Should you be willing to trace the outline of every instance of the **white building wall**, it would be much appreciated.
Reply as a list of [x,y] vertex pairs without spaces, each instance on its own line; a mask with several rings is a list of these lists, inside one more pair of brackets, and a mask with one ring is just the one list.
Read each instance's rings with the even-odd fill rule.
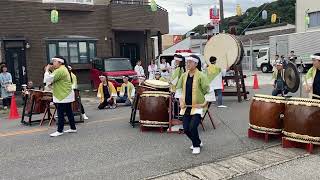
[[303,32],[311,30],[320,29],[320,27],[312,28],[307,28],[305,21],[306,12],[310,12],[308,13],[320,11],[320,0],[296,0],[296,24],[297,32]]

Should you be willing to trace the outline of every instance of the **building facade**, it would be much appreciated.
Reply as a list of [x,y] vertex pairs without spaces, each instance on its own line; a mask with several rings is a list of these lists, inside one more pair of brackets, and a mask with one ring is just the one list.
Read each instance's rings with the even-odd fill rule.
[[[53,56],[58,55],[65,57],[73,67],[79,79],[79,84],[90,84],[90,79],[91,59],[95,57],[129,57],[133,66],[137,60],[142,60],[145,67],[153,56],[153,41],[152,37],[168,33],[168,14],[166,10],[159,6],[157,12],[152,12],[148,2],[145,0],[128,1],[122,0],[14,0],[0,0],[0,62],[5,62],[13,76],[14,83],[18,86],[24,83],[28,80],[34,81],[36,85],[41,85],[43,76],[43,68],[50,60]],[[59,13],[59,21],[55,24],[51,23],[50,18],[50,11],[56,9]]]
[[[319,30],[320,28],[320,1],[316,0],[296,0],[296,22],[297,32],[303,32],[315,30]],[[307,22],[306,17],[309,17],[309,23]]]

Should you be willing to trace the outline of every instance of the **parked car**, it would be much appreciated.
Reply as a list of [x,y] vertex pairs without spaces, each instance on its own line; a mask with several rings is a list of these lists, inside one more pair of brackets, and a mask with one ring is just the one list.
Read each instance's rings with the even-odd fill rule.
[[120,91],[120,88],[123,82],[123,76],[129,76],[129,81],[135,85],[135,86],[139,83],[138,80],[136,72],[133,69],[130,60],[127,58],[108,57],[110,58],[96,58],[92,60],[92,67],[90,72],[92,88],[97,89],[100,83],[99,75],[107,75],[110,82],[112,82],[118,92]]

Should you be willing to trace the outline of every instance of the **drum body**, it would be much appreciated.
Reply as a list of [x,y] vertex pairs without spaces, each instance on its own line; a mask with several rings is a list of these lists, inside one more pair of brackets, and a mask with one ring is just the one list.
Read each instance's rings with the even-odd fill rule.
[[249,125],[251,129],[257,132],[263,133],[274,134],[281,134],[283,127],[282,118],[285,111],[285,102],[286,102],[285,98],[281,97],[274,96],[260,95],[255,95],[251,104],[250,111],[250,121]]
[[[52,97],[52,93],[47,91],[33,90],[28,90],[29,92],[29,97],[26,101],[26,114],[37,114],[44,113],[45,111],[46,105],[46,101],[43,100],[44,96],[45,97],[48,99],[51,99],[47,97]],[[32,107],[32,103],[34,103],[33,106],[33,110]]]
[[286,106],[284,122],[284,127],[283,134],[293,140],[300,142],[308,142],[316,143],[320,144],[320,100],[307,99],[301,98],[292,98],[287,102]]
[[169,112],[168,112],[170,100],[170,93],[166,92],[156,91],[147,91],[142,94],[140,98],[139,109],[140,121],[141,125],[145,126],[154,127],[167,127],[169,123]]
[[207,62],[207,64],[211,64],[208,61],[212,55],[213,56],[217,58],[217,60],[216,65],[221,68],[223,69],[227,69],[234,65],[240,64],[242,60],[244,54],[244,50],[242,42],[236,37],[230,34],[226,34],[222,33],[221,34],[213,36],[207,43],[204,49],[204,56]]
[[71,103],[72,111],[75,112],[80,112],[81,110],[80,108],[81,104],[80,95],[80,91],[78,90],[74,90],[75,97],[75,101]]

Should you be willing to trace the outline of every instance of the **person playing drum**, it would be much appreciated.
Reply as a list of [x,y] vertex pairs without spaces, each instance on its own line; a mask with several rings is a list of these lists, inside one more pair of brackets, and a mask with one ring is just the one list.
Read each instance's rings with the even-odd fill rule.
[[[70,71],[72,80],[73,80],[73,82],[72,86],[73,90],[77,90],[78,88],[77,83],[77,79],[76,75],[72,72],[72,67],[70,66],[68,66],[68,70]],[[88,120],[89,119],[85,113],[84,106],[83,108],[82,102],[80,105],[81,115],[84,120]]]
[[223,70],[219,67],[216,64],[217,58],[213,56],[209,58],[209,60],[211,64],[208,65],[207,70],[207,76],[209,80],[210,86],[210,94],[213,94],[215,97],[215,93],[217,93],[218,99],[218,104],[217,104],[219,108],[225,108],[228,106],[225,106],[221,103],[223,103],[222,98],[222,89],[223,84],[222,77],[226,75],[226,71],[225,69]]
[[[56,132],[49,135],[53,137],[59,136],[63,134],[64,125],[64,117],[66,113],[70,125],[70,129],[65,131],[64,132],[73,133],[77,132],[75,124],[74,115],[72,109],[71,103],[75,101],[75,96],[74,92],[72,88],[72,81],[71,74],[68,70],[66,66],[66,61],[63,57],[57,56],[52,59],[53,65],[49,64],[46,68],[46,72],[44,75],[44,82],[47,84],[52,84],[53,89],[53,101],[57,107],[58,119],[58,127]],[[55,69],[50,75],[49,69],[53,66]]]
[[274,88],[271,95],[276,96],[280,94],[283,96],[287,94],[288,92],[287,86],[285,81],[284,76],[285,69],[283,67],[283,62],[281,60],[277,60],[276,63],[276,68],[274,72],[273,73],[272,79],[274,79],[274,85],[273,83]]
[[121,85],[120,96],[119,98],[118,96],[117,102],[121,103],[125,103],[126,106],[131,106],[131,105],[133,101],[133,99],[135,95],[135,89],[134,85],[130,82],[128,80],[128,76],[124,76],[123,78],[123,82],[125,82]]
[[306,92],[310,94],[310,96],[314,99],[320,99],[320,53],[315,53],[317,54],[311,55],[311,57],[313,62],[313,66],[314,67],[310,68],[305,77],[305,84]]
[[100,103],[98,107],[99,110],[103,109],[107,106],[113,109],[117,108],[116,107],[116,101],[115,101],[117,97],[117,93],[115,88],[113,84],[112,83],[108,81],[108,79],[106,75],[101,75],[99,77],[101,81],[100,86],[99,84],[98,90],[97,97],[100,98]]
[[155,74],[155,80],[164,81],[162,82],[167,82],[167,80],[163,77],[162,77],[160,72],[158,70]]
[[171,85],[172,83],[171,90],[173,92],[175,92],[177,83],[181,76],[186,70],[185,65],[185,58],[181,55],[175,54],[174,57],[174,59],[176,67],[171,76]]
[[207,77],[201,72],[197,68],[198,63],[200,62],[200,58],[194,55],[190,55],[190,56],[186,58],[187,66],[187,72],[182,75],[177,85],[176,96],[180,101],[180,105],[181,109],[180,114],[183,115],[183,127],[185,133],[192,142],[192,146],[190,147],[193,151],[191,152],[194,154],[200,154],[200,148],[204,144],[200,141],[198,130],[198,126],[201,122],[201,117],[204,113],[210,100],[208,99],[209,93],[209,86]]

